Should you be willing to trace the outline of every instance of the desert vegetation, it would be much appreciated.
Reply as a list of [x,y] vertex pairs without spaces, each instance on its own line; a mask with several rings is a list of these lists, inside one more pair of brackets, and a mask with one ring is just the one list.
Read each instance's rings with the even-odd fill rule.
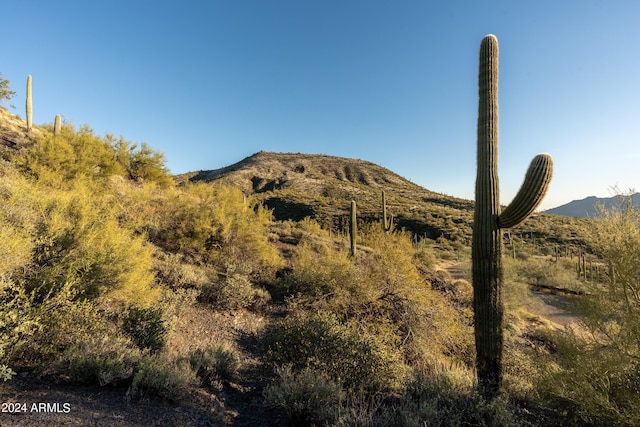
[[[179,404],[199,393],[210,395],[216,424],[240,424],[246,410],[259,414],[264,424],[377,426],[468,425],[639,425],[640,417],[639,343],[640,212],[621,197],[620,206],[588,221],[537,214],[518,225],[493,231],[502,249],[501,384],[489,394],[477,378],[471,257],[473,203],[432,193],[367,163],[323,156],[321,163],[306,155],[260,153],[216,175],[170,177],[163,155],[150,147],[61,122],[29,126],[2,108],[0,128],[5,142],[0,148],[0,371],[5,387],[25,378],[49,379],[51,384],[81,384],[115,388],[134,401],[149,400]],[[287,169],[287,178],[266,177],[266,171]],[[553,317],[550,307],[565,317]]]

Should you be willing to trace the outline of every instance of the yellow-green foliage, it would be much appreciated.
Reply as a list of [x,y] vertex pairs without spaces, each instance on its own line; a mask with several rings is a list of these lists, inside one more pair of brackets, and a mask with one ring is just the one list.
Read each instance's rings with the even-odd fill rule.
[[292,273],[285,276],[278,285],[285,294],[299,294],[318,296],[335,293],[358,293],[361,289],[358,267],[353,263],[346,252],[331,251],[328,247],[316,245],[314,249],[309,243],[304,243],[299,247],[293,262],[295,267]]
[[472,336],[470,326],[470,312],[456,310],[448,299],[433,289],[425,276],[421,274],[416,264],[423,266],[421,259],[430,257],[424,253],[416,257],[408,234],[398,232],[387,234],[380,231],[373,225],[370,229],[363,231],[365,244],[374,249],[369,261],[363,260],[363,268],[366,268],[370,283],[376,287],[378,294],[376,300],[380,310],[398,327],[404,343],[407,360],[414,364],[438,365],[450,355],[462,362],[470,363],[472,355]]
[[[409,235],[401,232],[384,233],[379,226],[372,224],[363,227],[363,244],[370,249],[361,251],[356,260],[350,258],[345,250],[337,250],[333,245],[316,243],[300,245],[292,261],[293,269],[276,284],[276,290],[286,295],[290,310],[301,315],[306,307],[336,314],[347,325],[358,325],[357,330],[360,338],[379,343],[383,355],[391,352],[400,357],[396,374],[406,368],[405,364],[422,369],[433,370],[450,363],[470,363],[472,356],[472,336],[470,326],[470,313],[462,309],[458,310],[441,294],[433,290],[424,271],[430,263],[428,249],[420,248],[421,254],[416,257]],[[287,339],[293,340],[296,330],[292,329]],[[273,348],[285,350],[293,344],[288,344]],[[277,350],[272,350],[271,357],[276,358]],[[290,363],[286,356],[280,363]],[[390,381],[397,381],[397,377],[392,377]]]
[[152,288],[154,277],[152,271],[152,251],[143,238],[120,226],[116,206],[107,194],[100,194],[92,184],[77,179],[69,184],[70,189],[56,189],[49,187],[48,182],[26,178],[18,174],[5,164],[5,173],[0,185],[2,233],[7,237],[2,248],[10,248],[14,251],[3,263],[3,274],[25,285],[27,289],[38,289],[41,295],[70,283],[84,297],[106,296],[127,303],[152,303],[158,295]]
[[399,387],[403,367],[397,353],[379,338],[361,331],[357,322],[344,322],[332,313],[320,312],[313,315],[305,314],[289,317],[268,332],[262,343],[262,360],[275,369],[289,364],[297,373],[308,368],[321,371],[338,384],[348,389],[366,389],[371,390],[395,388]]
[[17,161],[34,175],[39,176],[48,172],[54,172],[57,180],[67,180],[79,177],[86,179],[116,175],[121,175],[138,182],[154,182],[164,187],[172,185],[172,180],[165,165],[165,159],[162,153],[151,149],[148,144],[143,143],[139,146],[121,138],[117,139],[110,134],[103,138],[95,135],[92,129],[85,125],[76,131],[72,126],[67,124],[61,128],[60,134],[54,136],[53,131],[44,133],[36,138],[32,146],[24,148],[22,155]]
[[128,195],[125,210],[128,221],[139,230],[147,232],[152,241],[170,252],[179,252],[198,261],[217,261],[221,264],[230,259],[258,268],[262,267],[279,266],[281,262],[277,250],[268,243],[268,227],[272,219],[271,212],[253,201],[246,201],[238,188],[215,184],[191,184],[184,187],[161,190],[151,189],[132,190]]
[[581,324],[564,334],[551,335],[555,352],[547,357],[543,365],[544,375],[539,385],[540,394],[562,409],[576,424],[609,425],[640,425],[640,397],[638,393],[640,381],[640,300],[639,292],[640,274],[640,210],[628,204],[623,204],[617,208],[602,213],[602,217],[592,221],[587,232],[589,242],[596,252],[614,266],[614,281],[607,284],[592,283],[589,289],[591,295],[580,299],[579,308],[583,315]]

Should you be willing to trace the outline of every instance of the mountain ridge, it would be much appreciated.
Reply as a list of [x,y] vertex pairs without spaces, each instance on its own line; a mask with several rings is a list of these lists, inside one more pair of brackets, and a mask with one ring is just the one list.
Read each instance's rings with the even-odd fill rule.
[[[346,229],[351,199],[357,201],[358,219],[366,223],[381,221],[381,192],[385,190],[388,215],[394,215],[394,228],[406,230],[419,238],[426,237],[432,239],[443,238],[469,245],[473,220],[474,201],[454,197],[434,192],[410,181],[390,170],[369,161],[321,154],[283,153],[261,151],[223,168],[190,172],[176,176],[176,181],[183,184],[190,182],[220,182],[238,187],[248,196],[256,197],[273,211],[275,219],[298,221],[308,216],[320,223],[324,228],[340,232]],[[569,220],[562,217],[537,213],[513,231],[532,233],[543,239],[554,241],[575,238],[575,233],[566,231]]]
[[[544,211],[544,213],[579,218],[595,218],[599,215],[598,206],[601,206],[605,209],[610,209],[616,206],[621,202],[625,195],[616,195],[609,198],[590,196],[583,199],[575,200],[559,206]],[[635,193],[630,196],[634,206],[640,206],[640,193]]]

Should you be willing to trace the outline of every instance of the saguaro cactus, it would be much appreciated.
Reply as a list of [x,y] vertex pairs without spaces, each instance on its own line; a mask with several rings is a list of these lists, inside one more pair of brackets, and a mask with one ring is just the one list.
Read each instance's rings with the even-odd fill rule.
[[487,35],[482,41],[480,51],[478,128],[477,133],[477,164],[476,195],[472,241],[472,276],[474,292],[474,323],[477,358],[476,366],[480,389],[485,398],[492,398],[498,394],[502,380],[503,312],[502,290],[503,286],[502,250],[502,229],[513,227],[525,220],[538,206],[547,190],[552,175],[553,163],[550,155],[542,154],[535,157],[527,170],[524,182],[511,204],[502,211],[499,199],[498,153],[498,41],[494,35]]
[[60,134],[61,130],[61,117],[60,115],[56,115],[55,117],[54,124],[54,136],[58,136]]
[[382,190],[382,227],[384,232],[388,232],[392,229],[393,217],[387,217],[386,204],[386,195],[384,190]]
[[27,131],[31,131],[33,126],[32,119],[32,76],[28,75],[27,81],[26,94],[26,111]]
[[356,202],[352,200],[351,202],[350,215],[350,255],[354,258],[356,255],[356,247],[357,229],[356,206]]

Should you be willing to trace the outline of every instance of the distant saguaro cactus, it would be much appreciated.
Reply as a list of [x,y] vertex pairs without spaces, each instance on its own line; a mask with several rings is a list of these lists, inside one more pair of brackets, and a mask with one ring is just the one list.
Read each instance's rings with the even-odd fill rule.
[[26,94],[26,111],[27,131],[31,131],[33,126],[32,117],[32,76],[28,75],[27,81]]
[[55,117],[54,124],[54,136],[58,136],[60,134],[61,130],[61,117],[60,115],[56,115]]
[[354,258],[356,255],[356,249],[357,227],[356,204],[356,202],[352,200],[350,210],[350,255]]
[[499,199],[498,160],[498,39],[493,35],[486,35],[482,41],[480,50],[478,127],[477,132],[477,165],[476,194],[472,243],[472,275],[474,294],[474,323],[477,358],[476,366],[480,389],[485,398],[491,399],[499,393],[502,380],[503,304],[502,229],[514,227],[532,214],[546,193],[552,176],[553,162],[549,154],[540,154],[533,159],[526,173],[524,182],[510,205],[502,211]]
[[382,227],[384,232],[389,232],[392,228],[393,220],[393,216],[389,217],[387,217],[386,203],[386,195],[384,190],[382,190]]

